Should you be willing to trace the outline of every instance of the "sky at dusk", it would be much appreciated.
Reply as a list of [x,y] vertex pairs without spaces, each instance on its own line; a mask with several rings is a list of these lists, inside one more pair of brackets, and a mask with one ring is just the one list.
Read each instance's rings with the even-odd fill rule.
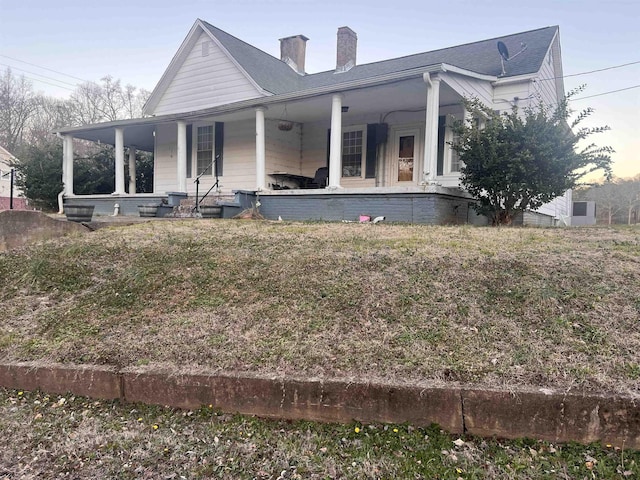
[[[112,0],[107,2],[22,0],[0,0],[0,72],[10,66],[15,74],[24,74],[33,84],[35,90],[60,97],[68,96],[76,84],[110,75],[124,83],[152,90],[196,19],[200,18],[279,58],[279,38],[300,34],[307,36],[306,72],[313,73],[335,68],[336,30],[341,26],[350,26],[358,35],[357,63],[362,64],[553,25],[559,25],[566,91],[586,83],[588,88],[571,104],[576,111],[590,106],[595,109],[588,126],[609,125],[612,131],[591,138],[599,145],[611,145],[614,149],[614,174],[622,177],[640,174],[640,28],[640,0],[595,1],[591,0],[484,1],[472,0],[382,2],[375,0],[195,0],[165,1]],[[582,75],[572,75],[601,69],[608,70]],[[634,64],[618,68],[609,68],[630,63]]]

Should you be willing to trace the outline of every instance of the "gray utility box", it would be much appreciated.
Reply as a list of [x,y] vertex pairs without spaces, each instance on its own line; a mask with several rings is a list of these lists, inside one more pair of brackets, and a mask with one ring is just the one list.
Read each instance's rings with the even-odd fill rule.
[[168,198],[168,205],[172,207],[176,206],[180,206],[182,200],[184,200],[188,197],[186,192],[167,192]]

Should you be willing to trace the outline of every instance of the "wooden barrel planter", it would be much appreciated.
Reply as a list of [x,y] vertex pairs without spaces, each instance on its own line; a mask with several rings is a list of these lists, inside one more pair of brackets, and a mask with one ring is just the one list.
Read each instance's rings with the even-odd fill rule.
[[199,209],[201,214],[203,218],[221,218],[221,206],[217,205],[200,205]]
[[68,221],[76,222],[80,223],[85,222],[91,222],[95,206],[93,205],[65,205],[64,210],[66,217]]
[[158,209],[158,205],[138,205],[139,213],[140,217],[156,217]]

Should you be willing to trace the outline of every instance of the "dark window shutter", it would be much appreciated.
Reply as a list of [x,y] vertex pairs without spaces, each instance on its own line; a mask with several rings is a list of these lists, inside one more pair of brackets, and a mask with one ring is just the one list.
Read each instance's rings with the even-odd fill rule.
[[437,175],[443,175],[444,167],[444,158],[445,134],[446,116],[439,116],[438,123],[438,138],[437,161]]
[[223,158],[224,136],[224,122],[215,122],[215,136],[214,141],[215,149],[214,153],[215,159],[215,176],[223,176]]
[[331,129],[328,129],[327,134],[327,146],[326,163],[327,169],[329,169],[330,161],[330,155],[331,135]]
[[192,125],[186,125],[186,140],[187,148],[186,146],[187,154],[186,152],[187,162],[186,177],[191,179],[192,173],[192,158],[193,142],[192,129]]
[[375,178],[376,174],[377,150],[378,141],[377,143],[378,124],[368,124],[367,127],[366,158],[365,178]]

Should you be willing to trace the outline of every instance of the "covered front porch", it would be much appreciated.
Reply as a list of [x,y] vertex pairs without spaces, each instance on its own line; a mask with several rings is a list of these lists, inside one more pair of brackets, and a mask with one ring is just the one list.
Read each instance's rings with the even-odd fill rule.
[[[461,100],[492,80],[440,64],[426,71],[405,72],[343,86],[340,90],[323,88],[295,94],[272,96],[196,111],[68,129],[60,132],[64,138],[64,201],[77,203],[79,196],[73,193],[73,137],[115,145],[115,187],[112,196],[81,196],[82,201],[119,204],[121,214],[135,214],[138,203],[161,200],[169,192],[184,192],[197,207],[208,191],[207,202],[217,199],[229,201],[238,190],[254,192],[264,216],[295,219],[352,219],[352,212],[371,213],[380,207],[380,214],[402,221],[437,223],[458,223],[468,221],[468,196],[459,189],[459,161],[447,142],[453,141],[452,123],[466,116]],[[152,194],[137,193],[135,183],[126,185],[124,161],[129,159],[129,172],[135,172],[135,152],[137,148],[154,153],[154,190]],[[441,206],[432,208],[433,202],[417,200],[442,197]],[[433,216],[428,209],[443,211],[445,203],[451,212]],[[113,213],[113,208],[102,207],[97,213]]]

